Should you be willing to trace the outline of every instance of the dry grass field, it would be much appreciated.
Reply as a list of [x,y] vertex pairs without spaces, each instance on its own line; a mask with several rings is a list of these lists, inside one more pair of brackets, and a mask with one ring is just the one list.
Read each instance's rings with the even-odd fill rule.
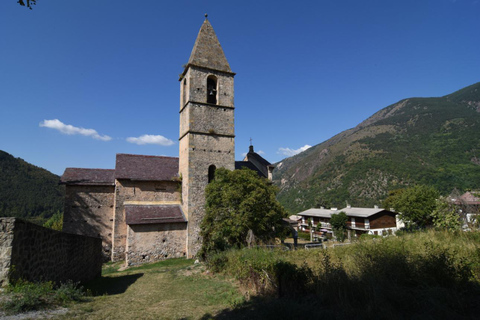
[[222,310],[231,308],[245,300],[234,283],[222,277],[209,275],[204,266],[185,259],[173,259],[162,262],[129,269],[122,271],[117,271],[119,264],[107,265],[101,278],[89,284],[87,288],[93,294],[89,301],[75,304],[71,306],[69,312],[57,319],[194,319],[209,318],[209,314],[215,314]]

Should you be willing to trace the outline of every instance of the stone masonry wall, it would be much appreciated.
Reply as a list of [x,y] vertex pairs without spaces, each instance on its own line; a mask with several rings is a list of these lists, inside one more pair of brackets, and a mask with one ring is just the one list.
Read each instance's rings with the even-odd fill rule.
[[196,103],[189,103],[183,112],[180,125],[180,136],[182,136],[189,131],[194,132],[198,132],[210,134],[226,135],[233,136],[234,134],[234,124],[233,120],[234,116],[234,108],[216,107],[209,105],[204,105]]
[[11,268],[12,242],[13,242],[14,234],[13,232],[15,220],[14,218],[0,218],[0,288],[8,284],[8,278]]
[[64,211],[63,228],[64,232],[95,237],[100,237],[102,241],[104,260],[110,260],[111,256],[111,250],[114,198],[114,186],[76,185],[67,185]]
[[125,220],[125,212],[124,207],[125,203],[136,204],[148,204],[149,202],[162,203],[180,203],[179,181],[142,181],[116,180],[115,204],[114,232],[112,256],[112,261],[125,260],[125,256],[127,236],[127,227]]
[[0,228],[2,235],[0,239],[0,262],[2,267],[0,282],[4,286],[9,282],[8,275],[11,271],[10,280],[20,278],[30,281],[53,281],[57,283],[64,282],[68,280],[86,282],[101,274],[102,258],[102,242],[100,238],[96,238],[60,232],[39,226],[17,218],[0,218]]
[[[234,74],[221,72],[215,70],[190,66],[181,84],[179,159],[179,170],[183,178],[182,187],[183,210],[188,221],[187,232],[187,258],[195,257],[203,242],[200,236],[200,225],[205,213],[204,207],[205,201],[205,188],[208,183],[208,169],[213,164],[217,169],[223,167],[230,170],[234,170],[235,161],[234,130]],[[213,74],[217,80],[217,104],[207,103],[207,78]]]
[[234,138],[202,135],[195,135],[189,134],[180,141],[180,159],[187,163],[180,163],[184,183],[182,187],[183,195],[183,208],[188,220],[188,257],[193,258],[201,247],[202,241],[200,234],[200,225],[205,213],[204,207],[205,203],[205,188],[208,183],[208,169],[210,165],[214,165],[217,169],[222,167],[230,170],[234,170]]
[[171,223],[169,224],[133,225],[128,226],[127,248],[126,259],[126,264],[130,266],[144,263],[158,261],[173,258],[186,257],[186,223]]
[[182,110],[188,101],[192,102],[207,103],[207,80],[208,76],[213,75],[217,78],[217,105],[222,106],[227,106],[234,107],[234,74],[194,66],[190,66],[184,78],[180,83],[180,110]]

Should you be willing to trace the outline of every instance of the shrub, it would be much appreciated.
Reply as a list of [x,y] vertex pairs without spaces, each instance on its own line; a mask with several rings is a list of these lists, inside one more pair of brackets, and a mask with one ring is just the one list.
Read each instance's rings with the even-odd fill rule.
[[207,263],[209,269],[215,272],[222,272],[236,277],[244,288],[255,293],[270,296],[272,295],[280,297],[286,296],[291,297],[298,296],[308,291],[308,284],[312,278],[312,271],[308,266],[304,265],[300,267],[283,259],[281,250],[270,250],[255,248],[257,249],[232,250],[209,256]]
[[7,298],[1,303],[1,308],[10,314],[14,314],[34,310],[44,309],[55,306],[64,305],[72,301],[81,301],[85,296],[83,289],[76,283],[69,281],[55,288],[52,282],[44,282],[34,283],[20,279],[9,285],[6,289]]
[[7,288],[6,292],[11,294],[2,304],[2,308],[8,313],[17,313],[46,308],[48,304],[48,300],[53,291],[53,286],[52,282],[37,283],[37,284],[26,281],[20,279],[13,284],[10,284]]
[[408,233],[401,237],[378,238],[374,241],[361,241],[351,245],[330,249],[285,252],[276,250],[250,249],[226,251],[214,259],[219,271],[236,277],[244,288],[264,296],[272,296],[307,299],[310,309],[319,308],[337,318],[372,318],[381,314],[383,318],[463,318],[476,315],[476,307],[480,294],[480,234],[431,230],[422,232]]
[[299,231],[298,234],[298,238],[308,241],[312,240],[311,239],[310,233],[306,232]]

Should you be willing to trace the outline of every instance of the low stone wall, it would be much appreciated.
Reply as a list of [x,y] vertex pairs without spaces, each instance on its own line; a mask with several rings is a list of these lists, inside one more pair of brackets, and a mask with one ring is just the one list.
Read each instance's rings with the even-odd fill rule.
[[42,227],[17,218],[0,218],[0,286],[5,286],[10,280],[20,278],[30,281],[53,281],[57,283],[64,282],[68,280],[86,282],[101,274],[102,258],[102,239],[66,233]]
[[128,234],[126,258],[126,264],[129,266],[169,259],[172,258],[186,257],[186,223],[171,223],[169,224],[156,224],[132,225],[128,226]]

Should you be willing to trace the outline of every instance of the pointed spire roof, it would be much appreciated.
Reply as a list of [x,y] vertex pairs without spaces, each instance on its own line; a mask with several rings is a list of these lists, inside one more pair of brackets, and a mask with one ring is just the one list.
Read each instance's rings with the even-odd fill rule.
[[213,28],[207,18],[206,18],[201,27],[199,32],[188,62],[187,69],[189,65],[193,65],[206,68],[225,72],[232,73],[231,69],[220,44]]

